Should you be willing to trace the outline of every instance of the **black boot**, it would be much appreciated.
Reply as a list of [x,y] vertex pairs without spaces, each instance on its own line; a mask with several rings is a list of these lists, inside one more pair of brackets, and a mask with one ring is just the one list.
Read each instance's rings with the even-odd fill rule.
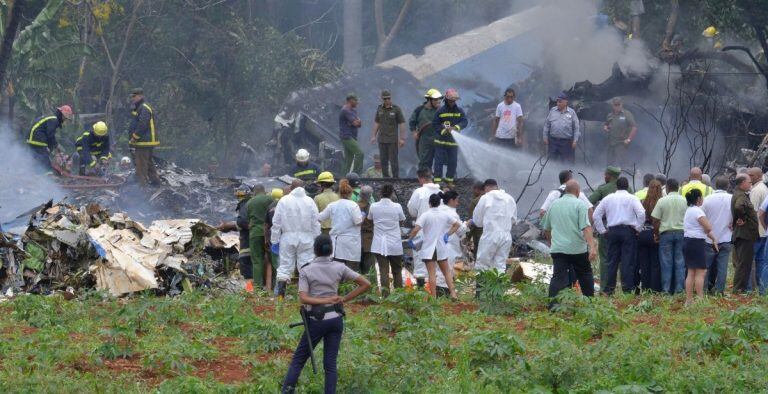
[[425,285],[425,279],[423,278],[418,278],[416,279],[417,283],[417,288],[420,289],[424,289]]
[[281,280],[277,282],[277,285],[275,289],[275,295],[277,296],[278,300],[283,300],[285,297],[287,284],[285,280]]

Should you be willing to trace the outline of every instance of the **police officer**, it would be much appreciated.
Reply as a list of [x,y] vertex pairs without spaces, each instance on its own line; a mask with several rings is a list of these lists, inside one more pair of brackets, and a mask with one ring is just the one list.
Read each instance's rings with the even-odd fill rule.
[[107,126],[102,120],[94,124],[91,129],[84,132],[81,136],[77,138],[75,143],[76,149],[79,155],[79,175],[86,175],[86,168],[90,172],[96,169],[97,164],[107,165],[109,160],[112,156],[110,152],[110,138]]
[[572,164],[575,160],[575,150],[581,134],[580,131],[579,120],[575,111],[568,106],[568,96],[563,92],[557,97],[556,106],[551,108],[545,121],[543,131],[543,141],[547,148],[549,158]]
[[[343,304],[368,291],[370,283],[365,277],[355,272],[342,263],[332,259],[333,247],[331,239],[328,235],[321,235],[315,238],[313,247],[316,258],[310,263],[304,265],[300,271],[298,287],[299,297],[307,314],[309,333],[305,331],[295,351],[282,387],[282,393],[293,393],[304,365],[309,357],[312,350],[322,339],[324,344],[323,359],[325,378],[325,393],[335,393],[338,376],[337,371],[337,357],[339,350],[344,326],[343,319],[344,315]],[[341,282],[355,282],[358,286],[343,297],[338,295],[338,287]],[[311,349],[307,336],[311,339]]]
[[627,153],[628,147],[634,138],[637,132],[637,126],[633,114],[624,108],[622,99],[618,97],[612,99],[612,112],[608,114],[603,129],[608,135],[607,165],[616,165],[628,167],[630,163],[627,158]]

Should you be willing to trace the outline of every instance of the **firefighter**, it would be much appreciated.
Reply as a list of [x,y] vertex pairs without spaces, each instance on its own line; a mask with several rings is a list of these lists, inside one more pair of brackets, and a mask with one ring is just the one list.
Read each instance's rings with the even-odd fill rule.
[[30,130],[26,141],[31,150],[34,157],[46,170],[51,168],[50,154],[55,151],[60,152],[56,138],[56,131],[61,128],[65,120],[69,120],[73,119],[73,113],[72,108],[68,105],[63,105],[57,108],[54,115],[46,116],[36,119]]
[[238,201],[236,208],[237,216],[236,221],[222,223],[216,228],[223,232],[235,230],[239,232],[239,240],[240,244],[238,260],[240,272],[246,281],[245,286],[245,291],[252,294],[254,290],[253,283],[253,269],[250,255],[249,240],[250,242],[249,219],[247,209],[247,204],[250,200],[252,191],[251,187],[246,184],[243,184],[235,190],[235,196]]
[[435,113],[439,107],[443,96],[437,89],[429,89],[425,95],[425,102],[414,110],[411,115],[409,122],[409,126],[416,141],[417,153],[419,161],[418,169],[432,169],[434,158],[434,143],[436,134],[433,123]]
[[307,184],[313,183],[316,181],[317,177],[320,172],[318,166],[315,164],[310,162],[310,153],[305,149],[299,149],[294,157],[296,162],[291,171],[291,176],[302,180]]
[[149,184],[158,185],[162,183],[157,173],[153,159],[153,152],[154,148],[160,145],[156,128],[156,120],[154,112],[151,106],[145,102],[143,89],[137,88],[131,91],[130,99],[132,103],[132,119],[129,130],[130,140],[130,145],[134,152],[134,158],[136,174],[137,179],[140,185],[145,186]]
[[84,132],[81,136],[77,138],[75,144],[79,157],[79,174],[85,176],[86,172],[91,173],[97,170],[96,166],[101,164],[102,168],[106,168],[112,156],[110,150],[110,138],[107,126],[102,120],[94,124],[91,129]]
[[[445,94],[444,105],[436,111],[432,126],[437,133],[435,141],[434,168],[433,174],[435,183],[439,183],[444,181],[450,185],[454,182],[458,160],[458,146],[451,132],[458,132],[467,127],[468,121],[464,111],[456,103],[460,98],[456,89],[448,89]],[[444,178],[443,176],[443,166],[448,167]]]

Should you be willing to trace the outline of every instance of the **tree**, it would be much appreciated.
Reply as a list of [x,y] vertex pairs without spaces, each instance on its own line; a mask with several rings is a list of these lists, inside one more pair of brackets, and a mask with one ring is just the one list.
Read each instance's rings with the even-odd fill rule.
[[3,32],[2,41],[0,48],[0,86],[4,86],[6,75],[6,71],[12,55],[13,44],[20,26],[23,9],[25,5],[25,0],[9,1],[9,15],[8,22]]
[[387,57],[387,50],[400,29],[411,5],[412,1],[410,0],[405,0],[403,4],[400,8],[396,19],[388,33],[385,33],[383,0],[374,0],[374,11],[376,28],[378,40],[378,46],[374,60],[374,65],[383,62]]
[[363,69],[362,50],[362,0],[344,0],[343,5],[343,66],[346,71],[351,72],[357,72]]

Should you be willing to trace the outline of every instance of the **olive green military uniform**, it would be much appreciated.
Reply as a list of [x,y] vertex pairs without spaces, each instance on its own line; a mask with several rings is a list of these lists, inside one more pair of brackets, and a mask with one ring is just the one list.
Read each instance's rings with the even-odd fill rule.
[[419,138],[417,142],[417,152],[419,160],[418,169],[432,169],[434,157],[434,149],[436,133],[432,127],[432,123],[435,116],[436,108],[429,108],[423,105],[413,111],[409,123],[412,132],[419,132]]
[[378,134],[379,152],[382,168],[382,173],[384,178],[390,177],[390,165],[391,167],[391,176],[395,178],[399,178],[399,145],[398,147],[399,139],[398,131],[399,125],[405,122],[401,108],[394,104],[387,108],[383,104],[378,106],[375,117],[375,121],[379,124]]
[[623,109],[617,114],[609,113],[607,117],[606,124],[609,128],[608,136],[607,163],[609,165],[628,166],[627,155],[627,145],[623,142],[630,137],[631,131],[636,125],[634,117],[630,111]]
[[273,201],[271,196],[264,194],[259,194],[249,200],[246,207],[249,223],[249,244],[251,252],[251,258],[253,269],[253,277],[254,283],[260,286],[264,286],[265,282],[264,277],[265,268],[264,261],[266,246],[264,234],[265,220],[269,208]]

